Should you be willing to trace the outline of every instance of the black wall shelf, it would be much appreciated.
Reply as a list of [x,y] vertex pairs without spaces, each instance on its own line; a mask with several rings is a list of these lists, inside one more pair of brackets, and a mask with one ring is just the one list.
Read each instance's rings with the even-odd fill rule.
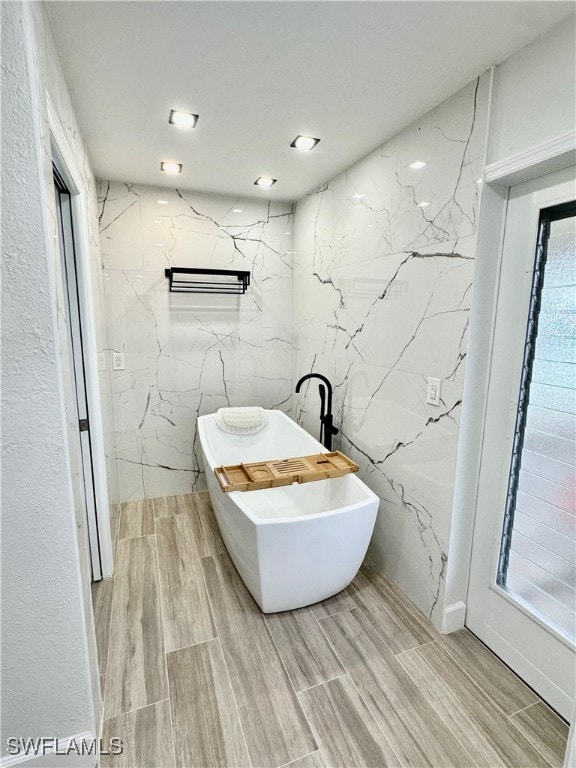
[[[250,282],[250,271],[242,270],[232,270],[201,268],[192,268],[173,267],[165,269],[165,275],[169,280],[169,292],[229,294],[244,294]],[[204,280],[199,278],[206,277],[210,278],[220,276],[222,280],[212,279]]]

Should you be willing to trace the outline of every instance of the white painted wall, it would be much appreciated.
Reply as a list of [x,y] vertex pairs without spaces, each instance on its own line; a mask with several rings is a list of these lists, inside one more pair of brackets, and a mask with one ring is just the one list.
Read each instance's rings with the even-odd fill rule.
[[[32,28],[27,4],[5,1],[0,7],[2,26],[2,296],[2,628],[2,713],[0,755],[4,764],[8,736],[51,736],[63,739],[78,734],[95,734],[98,706],[91,680],[91,652],[95,642],[87,628],[84,581],[81,571],[68,456],[62,383],[47,224],[41,136]],[[73,758],[59,760],[61,765],[82,764]],[[81,761],[86,765],[94,764],[94,757]]]
[[493,163],[574,130],[574,118],[576,107],[576,28],[573,16],[498,66],[496,72],[487,163]]

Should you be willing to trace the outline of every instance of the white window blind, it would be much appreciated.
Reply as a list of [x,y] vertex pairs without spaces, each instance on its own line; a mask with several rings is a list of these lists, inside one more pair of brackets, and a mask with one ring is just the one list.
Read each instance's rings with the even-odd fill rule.
[[511,484],[514,488],[513,505],[509,519],[511,528],[499,581],[564,634],[574,637],[576,601],[576,511],[575,506],[576,420],[576,219],[573,215],[549,222],[545,267],[538,287],[539,307],[529,382],[523,382],[528,394],[522,421],[522,434],[516,436],[520,447],[519,461],[512,468]]

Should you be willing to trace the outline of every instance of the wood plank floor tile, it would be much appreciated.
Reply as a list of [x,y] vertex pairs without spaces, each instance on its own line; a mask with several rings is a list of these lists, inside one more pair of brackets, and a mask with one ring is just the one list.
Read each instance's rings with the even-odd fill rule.
[[316,620],[308,608],[266,615],[266,621],[279,654],[294,686],[297,691],[325,682],[345,674],[345,671],[332,650]]
[[226,553],[226,548],[221,536],[209,495],[207,490],[184,496],[184,497],[196,544],[199,557],[203,558],[210,555]]
[[118,535],[120,516],[120,504],[113,504],[110,508],[110,527],[112,546],[113,552],[115,555],[116,544],[118,539]]
[[347,590],[343,590],[343,591],[334,596],[312,606],[311,609],[314,616],[318,619],[340,612],[353,609],[357,606]]
[[108,653],[105,715],[106,719],[168,698],[160,601],[156,560],[156,544],[154,535],[137,538],[125,539],[118,542],[114,592],[112,606],[110,641]]
[[513,725],[506,716],[480,688],[474,685],[471,679],[455,661],[438,643],[434,642],[423,647],[402,653],[398,657],[455,735],[465,735],[467,747],[477,765],[493,768],[497,766],[543,768],[548,765],[545,759]]
[[437,633],[430,622],[412,606],[394,585],[389,582],[370,562],[366,562],[348,589],[356,605],[364,611],[394,653],[398,653],[418,646],[436,639]]
[[228,555],[206,557],[201,561],[218,632],[223,648],[244,731],[253,765],[262,768],[266,766],[280,766],[316,750],[317,745],[304,716],[289,679],[270,636],[263,615],[242,582]]
[[197,557],[192,533],[187,515],[180,515],[157,518],[155,522],[158,553],[158,562],[163,616],[165,647],[167,652],[214,638],[216,634],[200,564]]
[[147,499],[138,501],[121,503],[120,508],[120,512],[118,536],[120,540],[154,534],[154,518],[152,504],[152,500]]
[[101,768],[174,768],[174,759],[169,702],[163,701],[104,721],[102,735],[104,747],[109,751],[108,746],[112,737],[122,739],[123,754],[119,755],[102,755],[100,762]]
[[176,764],[181,768],[241,768],[251,766],[223,655],[219,641],[214,640],[170,653],[167,655],[176,758]]
[[281,768],[326,768],[326,764],[320,751],[316,751],[306,756],[296,760]]
[[330,768],[383,768],[387,766],[399,766],[399,761],[349,678],[344,677],[307,690],[298,694],[308,718],[320,743],[321,750]]
[[320,624],[335,648],[337,653],[381,730],[404,766],[422,767],[449,766],[460,768],[474,764],[470,755],[448,728],[364,614],[357,609],[349,612],[339,613],[321,620]]
[[112,600],[114,585],[114,577],[91,583],[91,587],[97,648],[100,675],[106,673],[110,628],[110,621],[112,606]]
[[161,497],[152,499],[153,509],[153,518],[166,517],[183,513],[185,510],[181,504],[179,504],[179,496],[170,496],[168,497]]
[[532,704],[539,700],[532,690],[527,686],[484,645],[467,630],[461,630],[452,634],[439,636],[439,642],[449,654],[455,658],[472,678],[500,707],[507,714],[511,714]]
[[511,716],[510,720],[543,756],[553,768],[559,768],[563,766],[569,730],[568,726],[550,708],[540,701],[526,709]]

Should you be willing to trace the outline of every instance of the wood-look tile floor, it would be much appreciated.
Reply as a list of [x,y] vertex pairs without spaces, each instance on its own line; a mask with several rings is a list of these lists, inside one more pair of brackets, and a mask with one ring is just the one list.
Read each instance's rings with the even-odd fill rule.
[[221,541],[207,492],[121,504],[115,522],[116,571],[113,579],[92,585],[104,703],[103,739],[122,738],[123,755],[101,757],[101,767],[132,768],[382,768],[386,766],[520,768],[562,766],[568,727],[526,686],[467,630],[443,637],[369,561],[344,593],[312,607],[269,616],[261,613],[239,577]]

